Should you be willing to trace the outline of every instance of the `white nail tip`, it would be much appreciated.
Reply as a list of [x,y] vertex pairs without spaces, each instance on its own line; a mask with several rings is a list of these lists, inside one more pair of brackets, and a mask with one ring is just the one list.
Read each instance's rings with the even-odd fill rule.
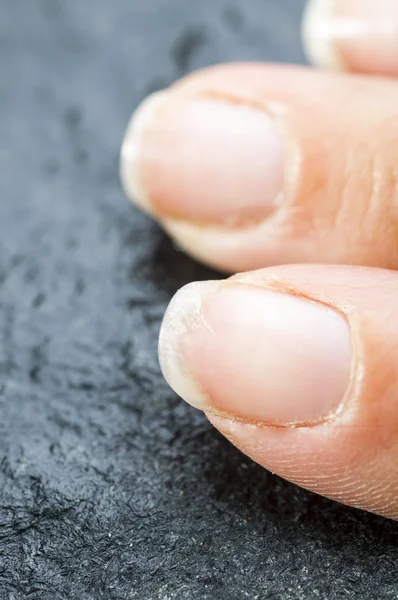
[[192,377],[186,365],[181,349],[181,338],[191,329],[209,327],[203,314],[203,299],[220,287],[220,282],[200,282],[190,284],[182,288],[173,298],[164,317],[159,338],[159,361],[164,377],[176,393],[193,406],[201,410],[205,410],[208,404],[206,397]]
[[333,31],[333,18],[334,0],[309,0],[304,14],[302,30],[302,38],[305,51],[309,60],[314,64],[327,68],[338,70],[344,70],[344,66],[340,58],[331,35]]
[[160,105],[164,104],[164,98],[167,93],[163,91],[152,94],[144,101],[134,114],[128,126],[122,145],[120,159],[120,175],[122,183],[126,193],[131,200],[146,212],[151,212],[151,205],[146,193],[141,184],[138,171],[139,161],[141,155],[143,134],[149,124],[152,120],[154,114]]

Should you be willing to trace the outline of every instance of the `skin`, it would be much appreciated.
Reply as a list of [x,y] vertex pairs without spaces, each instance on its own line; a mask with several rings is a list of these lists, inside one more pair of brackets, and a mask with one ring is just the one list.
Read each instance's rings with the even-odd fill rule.
[[[317,493],[390,518],[398,519],[398,278],[398,90],[398,52],[398,13],[395,2],[385,1],[383,17],[388,25],[388,36],[379,36],[384,24],[373,19],[381,0],[331,4],[318,0],[308,8],[304,30],[310,55],[322,60],[321,66],[346,71],[342,73],[258,64],[218,66],[194,74],[175,84],[131,124],[122,149],[122,178],[127,194],[163,226],[190,255],[227,273],[240,273],[231,279],[182,290],[166,315],[160,338],[160,360],[165,375],[172,387],[190,403],[206,412],[211,422],[236,446],[266,468]],[[286,317],[270,316],[274,306],[280,306]],[[340,27],[347,19],[357,27]],[[266,378],[267,355],[272,366]]]

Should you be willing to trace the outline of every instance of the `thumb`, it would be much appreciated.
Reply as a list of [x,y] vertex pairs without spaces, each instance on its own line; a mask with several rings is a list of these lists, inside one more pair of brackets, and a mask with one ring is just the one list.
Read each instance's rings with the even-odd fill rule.
[[226,281],[191,284],[178,293],[170,305],[161,330],[159,349],[162,369],[171,386],[190,403],[206,412],[212,423],[240,449],[266,468],[306,488],[350,505],[398,519],[398,315],[396,309],[398,275],[388,271],[350,267],[290,266],[268,269],[237,276]]

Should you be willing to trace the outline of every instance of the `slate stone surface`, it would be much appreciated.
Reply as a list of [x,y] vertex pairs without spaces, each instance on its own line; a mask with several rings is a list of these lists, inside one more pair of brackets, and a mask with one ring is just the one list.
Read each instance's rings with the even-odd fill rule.
[[181,402],[166,386],[159,372],[156,353],[157,336],[163,311],[172,294],[187,281],[215,276],[177,252],[156,226],[130,206],[119,187],[117,168],[119,141],[134,106],[149,91],[168,84],[185,72],[205,64],[236,59],[303,61],[297,29],[303,2],[285,0],[0,0],[0,600],[159,600],[188,600],[398,598],[397,567],[397,524],[351,510],[304,492],[254,465],[213,431],[203,416]]

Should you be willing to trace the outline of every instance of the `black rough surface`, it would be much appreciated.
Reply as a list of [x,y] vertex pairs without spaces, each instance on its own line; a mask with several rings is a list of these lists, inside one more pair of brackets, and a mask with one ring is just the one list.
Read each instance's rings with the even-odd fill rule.
[[177,399],[163,381],[157,365],[156,344],[161,317],[171,295],[185,282],[214,275],[178,253],[160,231],[126,201],[119,185],[117,169],[119,141],[134,105],[149,91],[168,84],[186,71],[210,63],[234,59],[302,60],[297,36],[302,0],[0,0],[0,600],[246,599],[398,599],[398,525],[338,505],[297,489],[251,463],[217,434],[200,415]]

